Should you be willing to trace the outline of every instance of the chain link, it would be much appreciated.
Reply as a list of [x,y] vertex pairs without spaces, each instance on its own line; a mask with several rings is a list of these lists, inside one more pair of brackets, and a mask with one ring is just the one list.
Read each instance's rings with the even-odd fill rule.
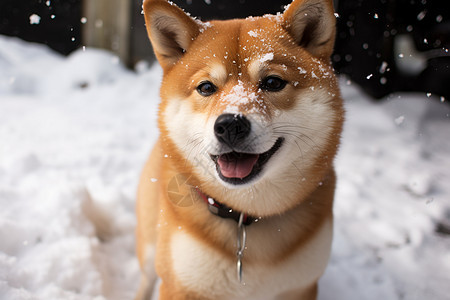
[[242,282],[243,269],[242,262],[243,254],[245,249],[246,241],[246,228],[244,224],[243,225],[244,217],[245,217],[244,213],[241,213],[239,219],[237,231],[237,250],[236,254],[237,258],[237,274],[238,280],[241,284]]

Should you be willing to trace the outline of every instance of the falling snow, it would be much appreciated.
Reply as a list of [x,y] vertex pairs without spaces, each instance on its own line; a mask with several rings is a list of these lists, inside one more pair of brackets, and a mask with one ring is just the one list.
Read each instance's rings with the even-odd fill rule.
[[395,124],[400,125],[404,122],[405,118],[403,115],[401,116],[400,116],[396,118],[395,118],[394,122],[395,120]]
[[38,25],[36,24],[40,24],[41,18],[40,16],[36,14],[33,14],[29,17],[30,23],[31,24],[33,25],[34,24]]
[[[24,42],[14,38],[0,36],[0,226],[0,299],[30,299],[117,300],[134,298],[139,279],[139,269],[134,249],[135,195],[140,171],[153,144],[157,138],[156,119],[158,91],[162,70],[156,66],[136,72],[127,71],[113,54],[88,48],[63,57],[43,46]],[[326,272],[319,284],[319,300],[380,300],[424,299],[447,300],[450,292],[450,235],[443,233],[450,228],[449,178],[450,174],[450,106],[435,96],[415,93],[397,94],[376,102],[349,80],[342,78],[341,85],[347,113],[342,142],[336,162],[338,180],[334,206],[335,224],[332,254]],[[246,90],[241,81],[231,93],[236,106],[244,102],[260,105],[255,94]]]

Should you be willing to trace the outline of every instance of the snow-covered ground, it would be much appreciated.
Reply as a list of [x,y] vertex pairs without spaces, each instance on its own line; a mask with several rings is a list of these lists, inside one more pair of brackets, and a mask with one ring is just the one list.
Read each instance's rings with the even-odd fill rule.
[[[134,252],[134,206],[136,185],[141,167],[158,133],[155,125],[161,72],[158,67],[146,68],[141,66],[139,72],[130,72],[110,53],[93,49],[80,50],[65,58],[49,50],[44,46],[27,43],[14,38],[0,36],[0,299],[109,299],[113,300],[132,299],[139,279],[138,267]],[[396,94],[380,103],[373,102],[356,87],[342,79],[342,91],[346,101],[347,117],[342,146],[336,162],[339,179],[335,207],[335,235],[331,260],[320,286],[320,300],[403,299],[448,299],[450,292],[450,235],[436,233],[450,227],[450,105],[433,96],[414,94]]]

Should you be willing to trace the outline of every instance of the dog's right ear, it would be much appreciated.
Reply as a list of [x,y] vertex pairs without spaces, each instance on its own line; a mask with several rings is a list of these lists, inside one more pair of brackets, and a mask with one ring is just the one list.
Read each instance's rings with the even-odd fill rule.
[[151,41],[155,54],[163,69],[169,68],[179,60],[188,49],[192,41],[197,37],[200,32],[201,24],[189,16],[181,9],[174,4],[164,0],[144,0],[143,7],[148,35]]
[[320,58],[329,59],[332,53],[335,39],[335,19],[332,0],[294,0],[287,8],[283,14],[284,21],[283,25],[293,38],[298,45],[303,47],[313,55]]

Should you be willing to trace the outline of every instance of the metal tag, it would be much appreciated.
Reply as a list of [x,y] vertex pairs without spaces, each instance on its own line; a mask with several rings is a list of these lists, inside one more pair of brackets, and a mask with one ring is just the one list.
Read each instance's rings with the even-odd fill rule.
[[237,258],[237,272],[238,282],[243,283],[242,279],[243,275],[243,271],[242,260],[246,242],[246,228],[244,224],[243,225],[244,217],[245,213],[241,213],[239,219],[237,231],[237,250],[236,254]]

